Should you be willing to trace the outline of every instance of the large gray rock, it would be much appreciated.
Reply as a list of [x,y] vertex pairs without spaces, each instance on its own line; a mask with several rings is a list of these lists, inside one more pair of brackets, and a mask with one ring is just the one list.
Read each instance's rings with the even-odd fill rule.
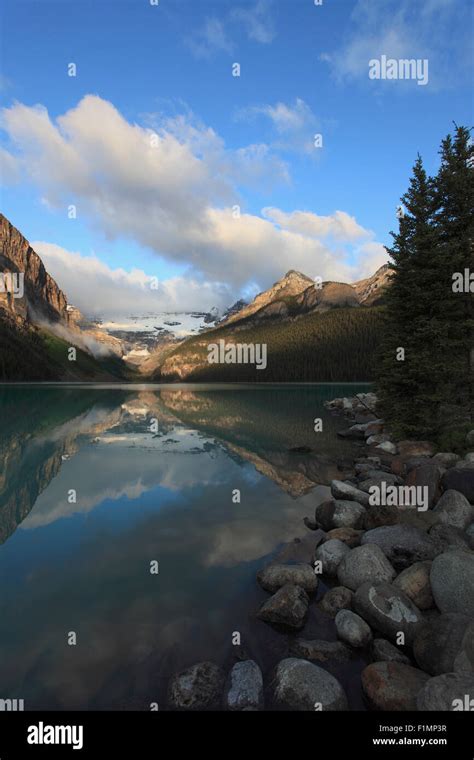
[[352,651],[343,643],[339,641],[334,642],[330,642],[322,640],[313,640],[295,639],[290,644],[290,655],[317,663],[346,662],[352,658]]
[[270,564],[257,573],[257,579],[262,588],[271,593],[275,593],[284,585],[288,584],[298,585],[310,595],[316,592],[318,584],[318,579],[311,565],[301,563],[299,564]]
[[225,699],[225,706],[232,711],[247,711],[258,710],[263,707],[263,680],[262,673],[257,663],[252,660],[247,660],[236,663],[233,667],[230,673],[227,685]]
[[434,508],[433,512],[438,515],[440,522],[460,529],[464,531],[474,519],[474,506],[472,506],[463,494],[457,491],[451,489],[445,491]]
[[369,503],[369,495],[352,485],[339,480],[333,480],[331,483],[331,493],[335,500],[344,500],[355,501],[361,504],[365,507],[367,507]]
[[435,558],[432,564],[430,575],[430,579],[433,595],[436,605],[441,612],[457,612],[474,617],[474,553],[461,550],[449,550]]
[[215,709],[220,706],[225,679],[223,671],[215,664],[211,662],[203,662],[196,664],[172,677],[168,689],[168,705],[174,709],[198,711]]
[[417,709],[420,711],[449,711],[474,710],[474,676],[466,674],[448,673],[449,674],[439,675],[429,679],[420,691],[417,697]]
[[463,494],[469,502],[474,503],[474,468],[471,462],[471,466],[463,467],[456,466],[446,471],[442,478],[442,486],[444,490],[448,490],[453,489]]
[[433,462],[437,464],[446,469],[448,469],[452,467],[460,460],[460,456],[454,453],[450,452],[438,452],[433,458]]
[[376,710],[389,711],[411,711],[416,710],[416,702],[418,694],[429,679],[428,675],[409,665],[393,662],[376,662],[367,666],[363,671],[361,676],[363,691],[371,706]]
[[338,611],[342,609],[351,609],[352,605],[353,592],[348,588],[341,586],[336,586],[329,590],[328,590],[319,603],[319,608],[331,617],[335,617]]
[[324,711],[339,711],[348,709],[347,698],[341,685],[331,674],[314,664],[307,661],[295,658],[288,658],[280,662],[276,669],[273,685],[274,700],[277,705],[293,711],[314,711],[320,709]]
[[365,509],[362,505],[355,501],[341,500],[329,500],[317,506],[315,512],[315,520],[324,530],[328,531],[334,528],[341,528],[345,527],[357,529],[362,528]]
[[368,646],[372,640],[372,633],[370,628],[364,620],[360,616],[349,610],[340,610],[335,617],[335,623],[338,636],[345,643],[355,648],[363,648]]
[[428,532],[428,534],[435,543],[438,549],[438,553],[440,554],[450,549],[461,549],[468,550],[471,548],[468,534],[460,529],[444,523],[436,523]]
[[327,541],[317,548],[314,557],[315,562],[321,562],[322,569],[323,573],[329,576],[335,576],[337,573],[337,569],[344,556],[350,551],[349,547],[344,543],[336,538],[331,540]]
[[389,582],[394,578],[396,574],[394,569],[382,551],[377,545],[366,544],[355,548],[345,555],[339,565],[337,572],[340,584],[349,588],[354,591],[365,582],[370,581],[374,583],[386,581]]
[[364,529],[367,531],[379,527],[396,524],[399,522],[400,514],[398,508],[393,505],[371,505],[366,511],[364,518]]
[[265,622],[282,629],[287,630],[300,630],[305,624],[308,611],[309,598],[305,591],[301,587],[290,584],[286,584],[264,603],[258,612],[257,617]]
[[375,544],[379,546],[396,570],[401,571],[416,562],[428,560],[432,560],[436,555],[438,551],[436,544],[425,532],[418,528],[405,524],[400,524],[380,527],[367,531],[361,540],[361,544]]
[[419,667],[432,675],[436,675],[454,671],[456,658],[463,651],[463,640],[471,621],[468,616],[457,613],[441,614],[437,619],[427,623],[419,631],[414,641],[413,650],[414,656]]
[[411,644],[423,624],[422,614],[409,598],[402,592],[391,584],[386,583],[374,584],[367,582],[358,588],[354,596],[353,605],[356,612],[374,629],[382,633],[392,641],[396,643],[398,634],[403,632],[405,639],[405,644]]
[[393,584],[407,595],[420,610],[426,610],[434,607],[434,602],[431,590],[430,577],[431,561],[425,561],[416,563],[407,568],[398,575]]
[[372,646],[372,657],[374,661],[398,662],[404,664],[410,665],[410,659],[395,646],[385,639],[374,639]]

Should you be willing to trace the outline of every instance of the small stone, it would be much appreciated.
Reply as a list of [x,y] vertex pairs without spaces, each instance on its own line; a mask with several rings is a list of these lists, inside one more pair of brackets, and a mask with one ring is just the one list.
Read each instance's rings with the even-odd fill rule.
[[349,589],[343,586],[336,586],[326,592],[319,604],[320,609],[332,617],[334,617],[340,609],[351,609],[352,605],[353,592]]
[[396,574],[394,569],[382,551],[378,546],[367,544],[353,549],[343,557],[337,572],[340,584],[349,588],[354,591],[361,585],[368,581],[375,583],[386,581],[389,582],[394,578]]
[[283,630],[300,630],[305,624],[308,611],[309,598],[305,591],[301,587],[290,584],[286,584],[281,588],[263,604],[257,616],[261,620]]
[[365,507],[369,506],[369,495],[350,484],[339,480],[333,480],[331,483],[331,492],[333,497],[338,500],[348,500],[357,502]]
[[388,441],[384,441],[376,446],[376,449],[384,452],[388,454],[395,455],[397,454],[397,446],[392,442]]
[[179,673],[171,679],[168,690],[168,702],[173,709],[180,710],[187,710],[198,711],[218,708],[220,704],[225,680],[224,674],[218,666],[211,662],[201,662]]
[[344,543],[336,539],[332,539],[321,544],[316,550],[314,557],[314,562],[321,562],[323,574],[330,576],[335,576],[337,573],[337,569],[345,554],[350,551],[349,547]]
[[323,711],[340,711],[348,709],[347,699],[344,690],[334,676],[311,662],[295,658],[289,658],[280,662],[277,667],[273,684],[274,700],[277,705],[290,710],[314,712],[317,706]]
[[270,593],[274,593],[287,584],[291,584],[296,585],[304,589],[308,595],[315,593],[318,585],[318,579],[311,565],[302,563],[298,564],[270,564],[258,572],[257,579],[262,588]]
[[376,662],[367,666],[362,673],[362,685],[364,692],[372,707],[378,710],[387,711],[411,711],[416,710],[416,702],[418,694],[430,678],[427,674],[409,665],[393,662]]
[[246,660],[236,663],[233,667],[230,674],[226,694],[225,703],[227,708],[232,711],[246,710],[246,711],[263,709],[263,678],[262,673],[257,663],[251,660]]
[[431,591],[430,577],[431,561],[425,561],[416,563],[402,571],[395,580],[393,585],[397,587],[408,596],[420,610],[426,610],[433,607],[434,603]]
[[372,633],[370,628],[364,620],[357,614],[349,610],[340,610],[335,617],[335,624],[339,638],[344,642],[355,648],[363,648],[369,645],[372,640]]

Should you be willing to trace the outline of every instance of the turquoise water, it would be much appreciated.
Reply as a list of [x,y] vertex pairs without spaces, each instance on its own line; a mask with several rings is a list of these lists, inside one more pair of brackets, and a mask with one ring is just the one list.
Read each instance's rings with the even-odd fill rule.
[[[265,595],[255,584],[255,573],[284,543],[309,534],[302,521],[327,492],[327,484],[354,455],[354,444],[338,439],[335,433],[345,423],[324,410],[323,401],[367,389],[363,385],[306,385],[302,386],[196,386],[84,387],[4,386],[0,391],[0,698],[24,698],[26,709],[147,709],[153,700],[164,707],[166,680],[176,670],[203,659],[211,659],[226,667],[233,662],[235,631],[241,635],[241,652],[258,660],[266,674],[285,651],[288,639],[254,618]],[[316,637],[333,636],[330,626],[315,612],[307,625]],[[314,419],[323,419],[323,432],[314,432]]]

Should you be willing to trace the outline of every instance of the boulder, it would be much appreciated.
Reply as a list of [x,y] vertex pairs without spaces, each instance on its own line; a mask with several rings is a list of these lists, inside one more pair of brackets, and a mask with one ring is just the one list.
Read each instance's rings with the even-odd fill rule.
[[353,485],[339,480],[331,480],[331,493],[335,500],[344,500],[355,501],[365,507],[367,507],[369,503],[369,498],[368,494],[360,490]]
[[336,539],[331,539],[320,545],[316,550],[314,557],[314,562],[321,562],[322,570],[323,574],[330,576],[335,576],[337,573],[337,569],[345,554],[350,551],[349,547],[344,543]]
[[405,440],[398,443],[398,447],[400,455],[407,458],[416,456],[431,457],[436,453],[436,447],[431,443],[427,441],[419,441]]
[[397,524],[400,516],[398,508],[392,505],[371,505],[366,511],[364,517],[364,527],[366,531],[379,527]]
[[363,530],[356,530],[352,528],[336,528],[331,530],[326,534],[325,541],[328,541],[336,538],[346,544],[349,548],[353,548],[359,545],[362,536],[364,532]]
[[421,610],[426,610],[434,607],[434,602],[431,591],[430,578],[431,561],[417,562],[404,570],[398,575],[393,584],[408,596],[415,605]]
[[474,506],[472,506],[463,494],[450,488],[444,492],[434,508],[434,513],[438,515],[440,522],[460,529],[464,531],[474,519]]
[[454,664],[457,657],[462,652],[464,636],[471,622],[468,616],[457,613],[447,613],[439,616],[436,620],[426,623],[419,631],[414,641],[413,650],[414,656],[419,667],[432,675],[436,675],[454,671]]
[[417,709],[420,711],[433,711],[440,712],[474,710],[474,676],[466,674],[448,673],[447,674],[439,675],[428,680],[418,694],[417,699]]
[[366,666],[361,675],[363,691],[371,706],[376,710],[389,711],[413,711],[417,709],[417,696],[429,679],[428,675],[411,666],[397,662],[376,662]]
[[338,612],[335,618],[335,623],[338,636],[343,642],[355,648],[365,648],[372,642],[372,633],[370,628],[364,620],[360,616],[349,610],[345,609]]
[[225,680],[223,671],[215,664],[211,662],[200,662],[172,677],[168,689],[168,704],[172,709],[179,710],[199,711],[216,709],[220,706]]
[[366,438],[383,433],[384,423],[383,419],[377,419],[373,420],[367,424],[365,429],[364,434]]
[[378,661],[397,662],[409,665],[411,660],[395,646],[385,639],[374,639],[372,646],[372,656],[374,661]]
[[257,617],[265,622],[282,629],[287,630],[300,630],[305,624],[308,611],[309,599],[308,595],[301,587],[290,584],[286,584],[281,588],[263,604],[258,613]]
[[474,503],[474,469],[471,464],[471,467],[454,467],[446,471],[442,478],[442,486],[445,491],[451,489],[459,492],[464,495],[469,502]]
[[348,588],[341,586],[337,586],[329,590],[328,590],[319,603],[319,608],[324,612],[334,618],[338,611],[342,609],[351,609],[352,605],[353,592]]
[[474,617],[474,553],[458,549],[446,551],[435,558],[431,566],[430,578],[433,596],[437,607],[442,612],[456,612]]
[[419,610],[407,596],[392,584],[384,583],[375,584],[368,582],[361,585],[356,591],[353,602],[354,609],[371,627],[396,643],[398,634],[403,632],[405,639],[405,643],[411,645],[423,623],[422,614]]
[[347,429],[337,431],[337,436],[344,438],[356,440],[363,440],[365,437],[366,424],[356,424]]
[[396,574],[394,569],[380,548],[375,545],[367,544],[355,548],[348,552],[342,559],[339,565],[337,573],[340,584],[354,591],[361,585],[368,581],[375,583],[386,581],[389,582],[394,578]]
[[388,434],[380,433],[379,434],[375,434],[368,437],[366,441],[367,445],[375,445],[390,441],[390,437]]
[[435,542],[421,529],[405,524],[400,524],[380,527],[367,531],[362,538],[361,545],[369,543],[378,545],[384,553],[396,570],[400,571],[414,563],[433,559],[438,552]]
[[301,563],[299,564],[269,564],[257,573],[257,579],[262,588],[270,593],[274,593],[287,584],[291,584],[296,585],[304,589],[309,596],[316,592],[318,584],[318,579],[311,565]]
[[317,663],[348,662],[352,657],[352,651],[343,643],[339,641],[334,641],[294,639],[290,644],[290,655]]
[[262,709],[263,705],[263,678],[262,673],[257,663],[252,660],[245,660],[235,664],[230,673],[226,688],[225,701],[225,706],[232,711],[254,711]]
[[318,708],[324,711],[340,711],[348,709],[347,699],[344,690],[334,676],[311,662],[295,658],[288,658],[280,662],[277,666],[273,683],[273,692],[276,705],[292,711],[308,711],[313,712]]

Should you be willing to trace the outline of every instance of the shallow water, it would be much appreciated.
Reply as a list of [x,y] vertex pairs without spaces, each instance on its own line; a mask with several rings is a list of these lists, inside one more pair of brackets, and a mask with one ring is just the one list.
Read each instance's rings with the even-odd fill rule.
[[[237,655],[255,658],[267,676],[276,662],[287,653],[288,639],[254,618],[266,594],[255,585],[255,573],[285,543],[309,535],[302,518],[314,515],[314,506],[328,493],[327,484],[340,474],[358,447],[335,436],[344,421],[327,413],[323,401],[367,389],[364,385],[90,387],[6,386],[0,389],[0,698],[25,699],[25,709],[148,709],[152,701],[166,708],[165,694],[168,675],[199,660],[210,659],[229,668]],[[332,622],[313,606],[303,637],[335,639]],[[361,704],[353,673],[358,663],[338,674],[347,689],[352,708]],[[323,419],[323,432],[314,432],[314,419]],[[241,638],[241,647],[234,647],[237,632]],[[158,564],[158,573],[149,572],[153,562]],[[298,446],[312,451],[291,452]]]

